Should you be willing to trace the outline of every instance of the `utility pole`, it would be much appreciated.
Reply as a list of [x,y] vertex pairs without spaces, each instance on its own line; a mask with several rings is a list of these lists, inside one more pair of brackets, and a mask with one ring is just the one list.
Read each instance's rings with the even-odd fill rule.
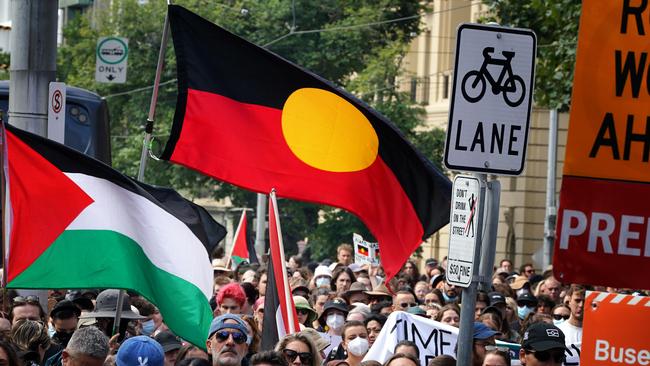
[[[47,136],[48,101],[49,83],[56,80],[56,67],[58,4],[58,0],[10,0],[12,28],[10,35],[10,85],[8,118],[12,125],[42,136]],[[48,290],[18,290],[22,296],[35,295],[39,297],[41,306],[48,311]]]
[[11,55],[10,72],[9,119],[12,125],[42,136],[47,136],[47,119],[49,83],[56,80],[56,69],[58,1],[54,0],[10,0],[12,27],[10,35],[10,49]]

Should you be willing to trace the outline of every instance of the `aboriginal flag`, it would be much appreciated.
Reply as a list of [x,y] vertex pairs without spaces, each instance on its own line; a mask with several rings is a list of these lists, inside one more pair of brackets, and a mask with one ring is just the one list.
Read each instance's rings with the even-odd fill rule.
[[384,250],[393,254],[382,263],[388,278],[392,277],[423,240],[448,223],[451,193],[451,182],[411,145],[391,122],[353,96],[314,74],[217,26],[180,6],[170,5],[169,17],[177,61],[178,86],[179,92],[171,135],[162,157],[218,179],[264,194],[275,188],[278,196],[336,206],[354,213],[366,224]]

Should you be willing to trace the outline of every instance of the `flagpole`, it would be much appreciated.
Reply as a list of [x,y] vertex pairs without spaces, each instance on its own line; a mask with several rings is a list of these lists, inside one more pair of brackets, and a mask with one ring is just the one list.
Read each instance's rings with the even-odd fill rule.
[[[152,94],[147,121],[145,128],[145,133],[141,155],[137,180],[143,182],[145,169],[147,164],[147,160],[149,153],[149,147],[152,137],[155,113],[159,90],[161,75],[164,68],[164,63],[165,53],[169,36],[169,12],[165,16],[163,32],[161,42]],[[171,0],[167,0],[168,5],[171,4]]]
[[[164,65],[164,59],[169,33],[169,13],[167,10],[165,17],[161,43],[158,59],[152,95],[147,122],[145,126],[145,133],[137,178],[137,181],[144,182],[144,175],[147,163],[147,159],[149,154],[149,146],[151,142],[154,122],[155,113],[161,76]],[[113,334],[116,334],[119,329],[119,324],[121,319],[123,302],[124,303],[125,291],[120,289],[119,293],[113,329]],[[171,5],[171,0],[167,0],[167,5]]]
[[[286,264],[284,253],[284,247],[283,243],[281,227],[279,218],[279,214],[275,192],[273,188],[269,196],[272,201],[276,224],[279,248],[280,258],[280,262],[283,275],[283,281],[287,278],[287,285],[288,285],[288,278],[286,268]],[[293,317],[293,309],[287,309],[288,323],[289,325],[288,334],[292,334],[296,332],[295,325],[295,320]],[[284,290],[285,304],[292,304],[292,299],[290,296],[290,290],[287,286],[283,286]]]
[[1,286],[2,290],[2,310],[5,311],[7,310],[6,294],[5,293],[7,278],[8,257],[6,254],[6,250],[9,243],[9,238],[10,238],[7,226],[6,218],[9,213],[7,209],[6,175],[7,164],[6,155],[7,148],[6,143],[6,135],[4,123],[3,113],[0,109],[0,129],[1,134],[0,136],[2,147],[0,150],[0,161],[2,161],[2,172],[0,172],[1,188],[2,222],[2,231],[3,235],[1,248],[3,261]]
[[239,237],[239,235],[244,218],[245,218],[246,208],[243,208],[241,217],[237,228],[233,237],[234,239],[233,243],[229,252],[228,258],[225,266],[226,268],[230,268],[230,264],[234,250],[236,242],[236,241]]

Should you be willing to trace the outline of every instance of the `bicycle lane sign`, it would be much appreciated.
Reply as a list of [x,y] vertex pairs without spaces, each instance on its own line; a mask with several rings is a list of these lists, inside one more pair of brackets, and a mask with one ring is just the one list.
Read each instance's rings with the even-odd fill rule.
[[450,169],[460,171],[471,171],[497,174],[518,175],[523,171],[525,159],[534,85],[534,70],[536,50],[536,35],[530,30],[478,24],[463,24],[458,27],[453,85],[445,152],[445,165]]

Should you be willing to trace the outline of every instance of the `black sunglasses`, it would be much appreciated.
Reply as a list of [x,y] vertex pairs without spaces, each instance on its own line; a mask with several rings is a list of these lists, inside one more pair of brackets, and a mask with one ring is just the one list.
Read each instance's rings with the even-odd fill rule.
[[244,334],[240,332],[232,332],[224,330],[223,330],[215,332],[215,336],[216,338],[219,343],[225,342],[231,335],[233,339],[233,341],[237,344],[242,344],[246,342],[248,337]]
[[25,297],[21,296],[18,296],[13,298],[13,303],[16,304],[26,304],[24,303],[31,304],[39,304],[40,300],[38,296],[32,295],[30,295]]
[[403,309],[405,309],[409,307],[413,307],[417,306],[417,303],[401,303],[400,306]]
[[554,314],[552,315],[554,319],[559,321],[560,320],[565,320],[569,319],[570,315]]
[[308,310],[304,309],[296,309],[297,314],[302,315],[308,315],[310,312]]
[[289,362],[293,362],[297,357],[300,357],[301,362],[304,364],[311,364],[313,360],[311,353],[306,352],[302,352],[300,353],[290,349],[285,349],[284,348],[283,353]]
[[548,362],[552,357],[553,363],[563,363],[565,360],[565,355],[563,351],[549,351],[551,350],[543,351],[525,350],[525,352],[529,354],[533,354],[535,358],[541,362]]

